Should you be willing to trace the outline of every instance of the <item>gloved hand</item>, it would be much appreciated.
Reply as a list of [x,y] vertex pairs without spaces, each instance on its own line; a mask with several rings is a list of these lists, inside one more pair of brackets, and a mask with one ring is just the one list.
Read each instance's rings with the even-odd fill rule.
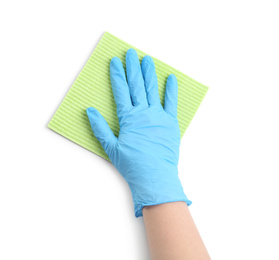
[[132,193],[134,203],[135,217],[142,216],[142,208],[145,206],[177,201],[185,201],[189,206],[191,203],[184,193],[181,183],[178,177],[178,171],[177,167],[179,158],[180,132],[177,117],[177,104],[178,86],[176,77],[172,74],[167,78],[165,97],[165,104],[163,108],[160,102],[157,80],[154,63],[150,56],[145,56],[140,64],[135,50],[131,49],[126,52],[126,59],[127,81],[123,67],[119,58],[115,57],[111,60],[110,67],[110,71],[111,83],[115,100],[117,107],[117,114],[119,119],[120,131],[117,139],[103,117],[96,109],[91,107],[87,109],[87,114],[94,134],[101,144],[111,161],[128,183]]

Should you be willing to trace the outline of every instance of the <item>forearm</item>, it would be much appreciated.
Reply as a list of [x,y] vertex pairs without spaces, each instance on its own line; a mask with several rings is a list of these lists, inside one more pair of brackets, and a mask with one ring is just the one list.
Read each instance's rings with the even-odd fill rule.
[[147,206],[143,208],[143,216],[152,260],[168,260],[172,259],[181,260],[192,260],[196,259],[203,260],[208,260],[210,258],[192,218],[186,203],[184,202],[173,202],[152,206]]

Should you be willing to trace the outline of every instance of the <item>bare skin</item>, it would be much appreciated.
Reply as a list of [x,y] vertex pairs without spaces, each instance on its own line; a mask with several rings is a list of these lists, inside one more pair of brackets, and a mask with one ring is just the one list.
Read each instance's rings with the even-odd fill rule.
[[146,231],[151,257],[152,260],[209,260],[210,257],[200,236],[186,203],[184,202],[173,202],[150,206],[143,207],[143,215]]

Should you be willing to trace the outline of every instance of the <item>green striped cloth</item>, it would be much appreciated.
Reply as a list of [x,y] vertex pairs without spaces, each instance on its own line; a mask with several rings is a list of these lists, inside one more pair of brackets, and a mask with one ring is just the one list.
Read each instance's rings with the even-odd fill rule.
[[[115,135],[118,136],[119,131],[119,127],[115,104],[111,87],[109,69],[110,60],[115,56],[119,57],[125,68],[125,56],[126,52],[129,48],[133,48],[137,51],[140,61],[146,54],[109,33],[105,32],[95,49],[70,89],[59,107],[49,123],[48,127],[63,136],[102,157],[109,160],[101,145],[95,137],[92,132],[88,118],[87,119],[86,109],[91,106],[96,108],[105,118]],[[205,95],[209,87],[203,85],[175,69],[153,57],[155,65],[158,81],[160,99],[163,105],[166,81],[168,76],[173,73],[177,76],[179,86],[178,95],[178,119],[182,138]]]

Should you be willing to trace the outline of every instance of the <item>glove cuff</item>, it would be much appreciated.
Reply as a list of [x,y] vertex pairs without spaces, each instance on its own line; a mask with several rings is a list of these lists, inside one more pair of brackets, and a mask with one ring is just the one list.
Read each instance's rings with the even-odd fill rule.
[[186,196],[184,192],[176,168],[176,170],[152,173],[148,174],[149,177],[148,180],[140,178],[147,175],[142,175],[138,177],[129,178],[128,183],[130,187],[132,194],[134,205],[135,217],[142,217],[142,210],[144,206],[148,206],[161,204],[165,203],[178,201],[182,201],[186,202],[189,207],[192,203]]

